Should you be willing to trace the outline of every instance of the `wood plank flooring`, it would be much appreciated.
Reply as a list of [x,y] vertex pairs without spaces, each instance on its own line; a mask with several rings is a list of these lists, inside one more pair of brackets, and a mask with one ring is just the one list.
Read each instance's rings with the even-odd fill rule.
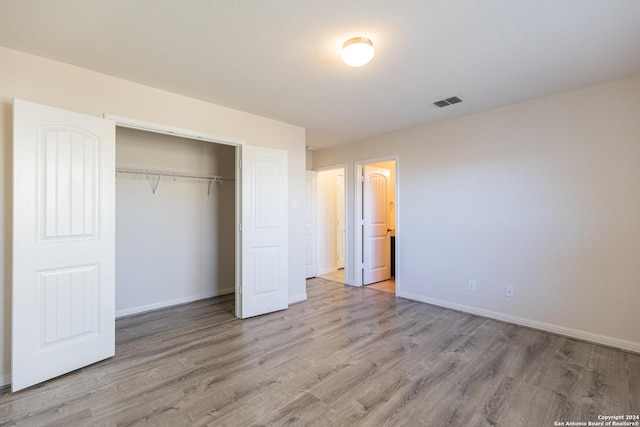
[[386,280],[384,281],[366,285],[368,288],[377,290],[395,295],[396,288],[395,279],[393,276],[390,280]]
[[[391,279],[367,285],[366,286],[370,289],[374,289],[385,292],[390,293],[395,295],[396,290],[395,277],[391,277]],[[335,271],[320,275],[317,277],[324,279],[341,283],[345,283],[344,277],[345,273],[345,269],[340,269]]]
[[630,353],[407,300],[372,289],[351,287],[318,278],[307,281],[308,301],[291,306],[288,310],[242,321],[233,317],[233,296],[220,297],[118,320],[116,357],[12,395],[7,388],[0,390],[0,425],[121,426],[251,426],[268,425],[363,426],[554,426],[554,422],[579,421],[598,421],[598,415],[640,414],[640,355]]

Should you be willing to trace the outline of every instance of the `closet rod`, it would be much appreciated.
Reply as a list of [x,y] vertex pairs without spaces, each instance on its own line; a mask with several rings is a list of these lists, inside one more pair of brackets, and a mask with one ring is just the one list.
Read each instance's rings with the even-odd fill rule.
[[163,176],[184,178],[199,179],[215,181],[235,181],[234,178],[225,177],[213,175],[203,175],[184,173],[164,171],[152,170],[145,170],[122,168],[116,168],[116,173],[127,173],[143,175]]

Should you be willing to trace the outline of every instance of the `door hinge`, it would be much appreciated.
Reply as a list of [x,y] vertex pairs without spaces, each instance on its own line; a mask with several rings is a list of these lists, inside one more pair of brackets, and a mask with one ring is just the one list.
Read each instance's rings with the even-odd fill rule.
[[365,267],[365,265],[363,262],[360,267],[363,271]]
[[365,178],[366,177],[362,176],[361,175],[360,180],[363,184],[365,182]]
[[360,225],[364,226],[365,224],[365,220],[363,219],[360,220]]

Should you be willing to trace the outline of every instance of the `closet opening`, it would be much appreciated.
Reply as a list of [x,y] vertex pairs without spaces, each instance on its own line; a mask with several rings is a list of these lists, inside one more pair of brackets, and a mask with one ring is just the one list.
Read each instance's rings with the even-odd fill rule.
[[238,146],[149,131],[116,126],[116,318],[222,295],[235,294],[237,279],[237,247],[235,226],[237,211],[236,169],[238,153]]

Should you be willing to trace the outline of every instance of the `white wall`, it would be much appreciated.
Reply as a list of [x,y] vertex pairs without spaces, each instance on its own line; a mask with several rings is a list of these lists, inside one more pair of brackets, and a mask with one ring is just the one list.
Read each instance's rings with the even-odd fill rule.
[[[398,154],[398,279],[399,295],[638,351],[640,347],[637,306],[640,296],[640,112],[640,75],[465,117],[406,130],[349,145],[314,152],[314,168],[348,162],[348,209],[353,213],[354,161]],[[467,279],[477,280],[477,292],[466,291]],[[505,298],[505,285],[515,286],[515,298]],[[350,235],[353,240],[353,214],[348,215]]]
[[[305,132],[303,128],[179,95],[54,61],[0,47],[0,169],[1,183],[0,188],[0,235],[2,242],[0,249],[0,365],[0,383],[7,382],[10,369],[10,343],[11,257],[11,167],[12,113],[13,98],[16,97],[94,116],[101,116],[105,113],[244,140],[246,144],[287,150],[289,165],[289,202],[297,201],[302,205],[304,201]],[[304,264],[304,209],[289,211],[289,297],[292,302],[306,299]]]
[[317,270],[319,275],[337,270],[337,260],[336,256],[337,238],[337,190],[336,186],[338,173],[342,173],[342,170],[327,170],[325,171],[319,171],[317,175],[317,224],[318,230],[317,239],[318,243],[317,260]]
[[[208,193],[208,181],[162,178],[154,194],[148,179],[142,175],[118,174],[116,194],[116,315],[119,316],[218,295],[234,292],[235,235],[234,231],[235,201],[235,185],[232,181],[213,185]],[[234,178],[235,172],[235,147],[118,127],[116,137],[116,167],[124,168],[181,172],[199,175],[217,175]]]
[[305,160],[305,166],[306,170],[312,170],[313,162],[313,152],[309,150],[306,151]]

